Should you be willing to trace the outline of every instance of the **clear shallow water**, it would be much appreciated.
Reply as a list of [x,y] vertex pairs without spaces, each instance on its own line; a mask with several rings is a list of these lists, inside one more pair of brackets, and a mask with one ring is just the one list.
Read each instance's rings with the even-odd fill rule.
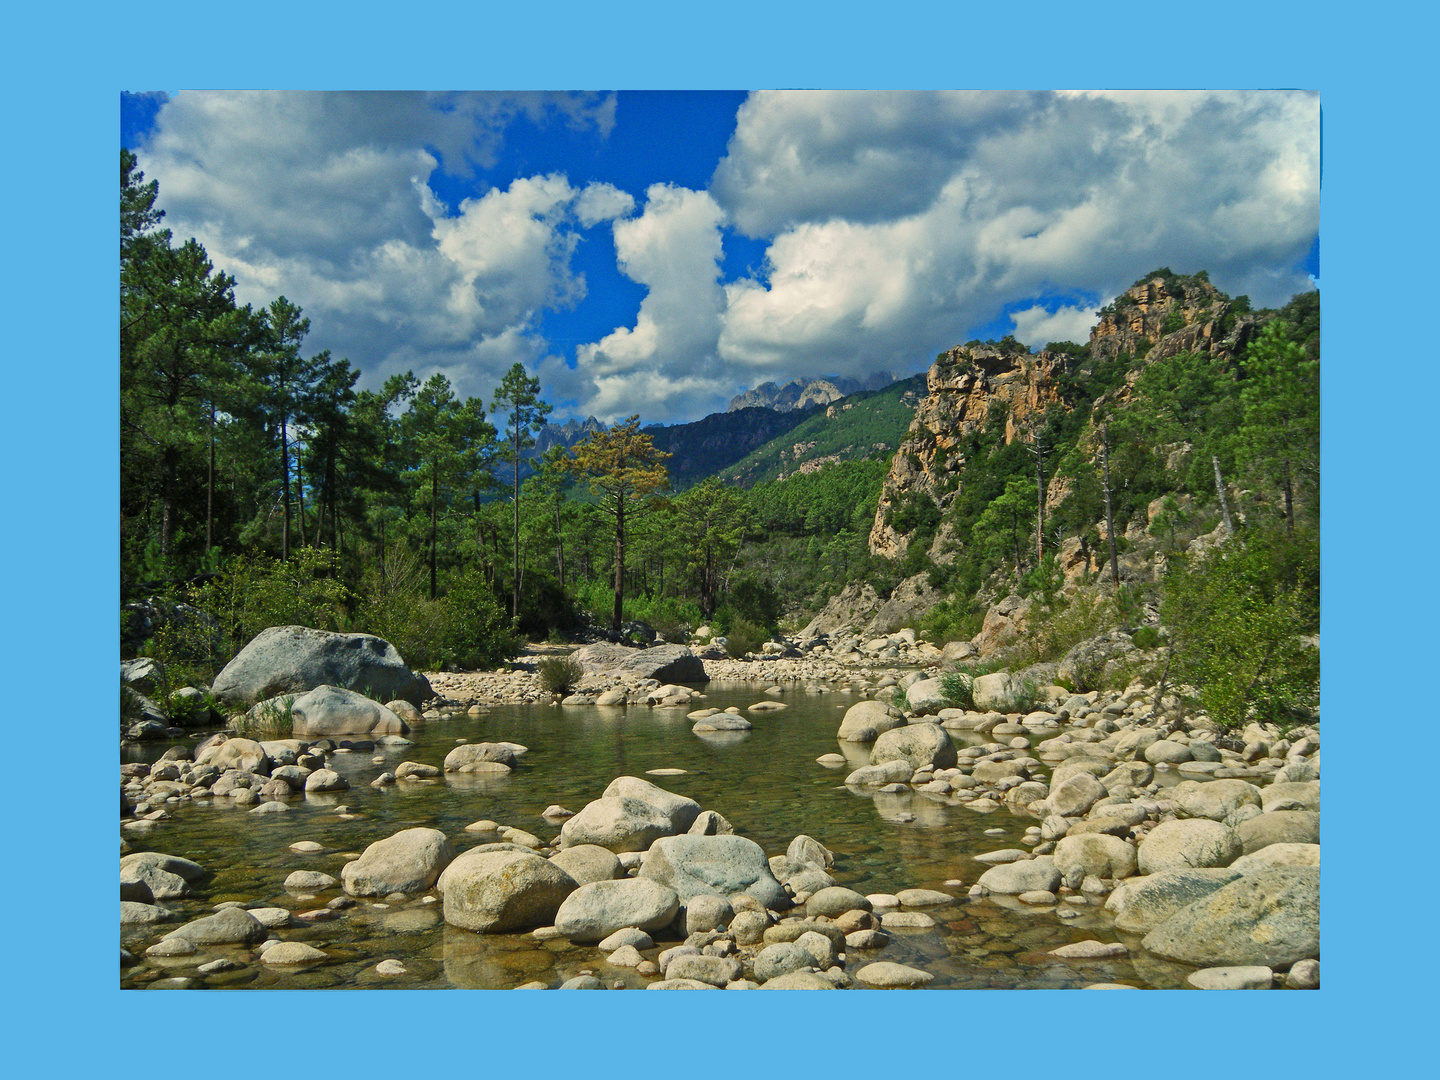
[[[757,685],[710,683],[703,703],[684,709],[494,706],[483,716],[427,721],[412,731],[413,746],[335,754],[330,765],[350,781],[350,791],[291,799],[289,813],[256,815],[224,798],[172,806],[173,817],[143,837],[128,836],[132,849],[161,851],[194,859],[213,872],[195,899],[163,902],[185,919],[197,917],[224,900],[271,904],[302,912],[323,906],[336,892],[305,900],[285,892],[281,883],[295,869],[316,869],[338,876],[344,855],[408,827],[440,828],[459,851],[495,837],[464,832],[469,823],[486,818],[552,839],[560,828],[539,816],[553,802],[576,812],[618,775],[645,776],[649,769],[681,768],[685,775],[646,778],[718,812],[771,855],[783,853],[794,835],[808,833],[836,853],[833,877],[864,894],[930,887],[956,895],[956,904],[924,909],[938,924],[927,930],[895,930],[885,949],[850,953],[845,968],[852,973],[873,960],[895,960],[935,974],[931,988],[1058,988],[1112,980],[1142,987],[1178,987],[1186,970],[1146,957],[1135,936],[1118,933],[1098,904],[1074,905],[1081,917],[1067,920],[1001,896],[972,902],[964,894],[986,868],[973,855],[1019,845],[1030,819],[1001,810],[986,814],[919,794],[857,794],[842,785],[848,770],[868,762],[868,749],[838,742],[833,735],[854,694],[785,692],[783,712],[748,713],[753,731],[698,737],[685,713],[697,707],[746,707],[766,697]],[[537,942],[528,934],[481,935],[444,925],[439,904],[416,900],[395,906],[362,899],[332,921],[280,929],[281,939],[306,941],[330,954],[327,962],[305,969],[266,969],[246,950],[213,949],[164,961],[148,957],[121,972],[122,987],[139,987],[177,976],[211,987],[433,987],[510,988],[535,979],[555,984],[584,970],[637,987],[649,981],[629,969],[608,967],[600,950],[563,941]],[[458,742],[515,741],[529,748],[515,773],[503,777],[447,775],[443,781],[371,788],[374,777],[406,760],[438,765]],[[1099,961],[1063,961],[1042,954],[1060,945],[1091,938],[1129,943],[1133,957]],[[138,955],[177,923],[123,931],[121,942]],[[223,954],[244,965],[235,971],[201,976],[195,969]],[[387,957],[402,960],[410,974],[386,978],[372,969]],[[320,842],[327,852],[304,856],[288,850],[299,839]],[[814,759],[836,751],[848,756],[845,768],[824,768]],[[163,744],[140,755],[152,760],[166,749]],[[357,817],[346,820],[336,813],[342,805]]]

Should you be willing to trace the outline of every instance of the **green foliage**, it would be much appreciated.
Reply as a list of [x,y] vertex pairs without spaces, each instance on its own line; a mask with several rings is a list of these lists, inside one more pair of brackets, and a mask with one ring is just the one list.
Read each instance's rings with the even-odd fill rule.
[[1186,326],[1184,315],[1180,309],[1176,308],[1169,312],[1163,321],[1159,331],[1162,336],[1177,332]]
[[764,645],[770,638],[770,634],[762,627],[741,616],[735,616],[729,620],[725,630],[726,650],[732,657],[741,658],[751,653],[759,653]]
[[227,727],[234,735],[259,741],[285,739],[292,737],[294,729],[292,710],[295,696],[283,696],[262,701],[248,710],[231,715]]
[[227,561],[218,576],[190,592],[191,602],[220,621],[226,653],[231,656],[263,630],[273,626],[296,625],[331,631],[345,630],[354,594],[337,576],[338,568],[333,551],[305,547],[295,552],[287,562],[261,555],[237,556]]
[[1282,535],[1256,534],[1232,541],[1207,558],[1193,562],[1176,557],[1167,576],[1162,616],[1171,633],[1174,651],[1174,678],[1197,688],[1199,702],[1222,731],[1238,728],[1250,718],[1273,722],[1293,722],[1315,704],[1319,672],[1318,651],[1301,638],[1318,627],[1318,544],[1312,535],[1294,541]]
[[572,656],[548,657],[540,660],[536,666],[542,685],[547,692],[558,695],[566,695],[576,687],[584,674],[583,668]]
[[519,654],[521,646],[489,583],[479,571],[471,569],[450,575],[445,591],[432,601],[418,588],[399,590],[371,598],[356,617],[357,629],[383,638],[393,645],[411,668],[436,670],[450,666],[466,670],[492,669]]
[[[181,695],[173,690],[164,696],[162,704],[163,710],[173,723],[182,727],[191,727],[200,726],[208,722],[212,716],[220,714],[222,710],[219,702],[209,690],[203,690],[197,695]],[[175,683],[177,690],[194,682],[189,681],[182,683]]]
[[985,611],[983,607],[968,605],[958,598],[941,600],[923,614],[916,628],[921,636],[939,645],[972,639],[982,628]]
[[753,625],[768,633],[773,633],[777,627],[783,608],[779,593],[772,582],[746,578],[736,582],[725,601],[717,612],[717,616],[723,625],[730,625],[738,621]]
[[1141,626],[1132,635],[1132,640],[1136,647],[1143,650],[1154,650],[1161,642],[1161,636],[1158,630],[1152,626]]

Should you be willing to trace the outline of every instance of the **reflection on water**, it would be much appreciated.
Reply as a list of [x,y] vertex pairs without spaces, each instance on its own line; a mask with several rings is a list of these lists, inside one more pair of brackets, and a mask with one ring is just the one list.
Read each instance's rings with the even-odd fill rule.
[[[927,929],[895,929],[885,948],[849,956],[849,971],[877,959],[913,964],[937,976],[930,988],[1063,987],[1102,981],[1170,987],[1180,985],[1184,971],[1144,956],[1135,938],[1117,933],[1095,902],[1037,910],[1005,896],[970,902],[964,894],[986,868],[973,855],[1019,845],[1029,819],[1000,811],[980,814],[945,796],[846,789],[846,772],[868,763],[868,749],[836,741],[835,730],[853,696],[786,691],[787,710],[746,714],[754,730],[695,735],[682,709],[494,706],[482,716],[424,722],[411,735],[415,745],[335,754],[330,766],[350,781],[349,791],[290,799],[291,812],[258,816],[222,797],[183,804],[131,847],[191,857],[213,872],[196,899],[165,902],[181,918],[193,918],[224,900],[271,904],[302,912],[321,908],[341,894],[334,890],[309,897],[286,893],[282,882],[296,868],[338,875],[346,855],[405,828],[424,826],[442,829],[459,850],[495,838],[465,831],[469,823],[486,818],[552,840],[561,825],[540,816],[553,803],[577,811],[617,776],[683,768],[684,773],[651,779],[718,812],[772,855],[782,853],[796,834],[811,834],[837,854],[833,873],[840,883],[866,894],[927,887],[955,894],[956,904],[926,909],[937,925]],[[310,968],[269,970],[238,949],[239,970],[196,978],[199,985],[254,988],[356,986],[507,988],[537,980],[553,985],[588,970],[610,984],[645,985],[632,969],[609,967],[599,949],[557,941],[536,942],[529,934],[481,935],[444,925],[438,903],[411,898],[395,902],[360,900],[328,921],[284,928],[277,934],[322,948],[331,959]],[[503,740],[528,746],[514,774],[445,774],[442,780],[371,788],[374,777],[407,761],[438,765],[458,742]],[[150,959],[122,971],[122,986],[141,986],[163,977],[190,976],[222,951],[209,949],[193,957]],[[1061,961],[1043,954],[1051,948],[1089,938],[1130,943],[1137,960]],[[757,686],[711,683],[706,691],[705,707],[748,706],[765,697]],[[122,932],[122,942],[139,955],[173,923]],[[385,958],[403,962],[407,974],[386,978],[373,970]],[[289,846],[304,839],[324,846],[318,854],[296,854]],[[847,761],[843,768],[824,768],[814,759],[839,752]],[[130,753],[154,760],[165,746]]]

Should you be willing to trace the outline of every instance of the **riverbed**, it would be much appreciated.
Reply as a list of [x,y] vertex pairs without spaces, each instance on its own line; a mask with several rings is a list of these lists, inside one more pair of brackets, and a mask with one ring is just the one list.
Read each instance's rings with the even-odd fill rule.
[[[408,746],[334,753],[329,766],[347,778],[350,790],[290,798],[288,813],[254,814],[222,797],[181,802],[145,836],[127,836],[132,850],[155,850],[192,859],[211,871],[194,898],[164,902],[181,920],[198,917],[226,900],[312,912],[341,895],[338,889],[307,896],[287,892],[282,883],[294,869],[318,870],[333,875],[368,844],[417,825],[443,830],[458,852],[496,836],[465,831],[467,825],[485,818],[553,840],[562,822],[540,816],[553,803],[577,812],[618,775],[641,776],[721,814],[769,855],[782,854],[796,834],[809,834],[835,853],[834,878],[867,895],[922,887],[952,894],[956,902],[923,909],[933,927],[894,930],[887,946],[850,955],[846,969],[888,959],[934,974],[927,988],[1064,988],[1111,981],[1143,988],[1178,987],[1188,970],[1147,957],[1135,936],[1116,932],[1099,896],[1036,908],[1007,897],[968,898],[965,893],[987,867],[975,855],[1023,845],[1024,830],[1036,820],[1000,809],[983,814],[947,797],[846,788],[845,775],[868,761],[868,747],[838,742],[834,731],[856,695],[835,690],[813,694],[797,683],[777,696],[752,683],[709,683],[703,701],[685,708],[494,705],[478,717],[461,714],[416,724]],[[125,929],[121,940],[141,961],[121,971],[122,988],[164,985],[177,977],[194,987],[259,988],[384,987],[504,989],[538,981],[552,986],[588,970],[607,983],[640,988],[652,980],[630,968],[610,967],[600,949],[518,934],[483,935],[447,926],[433,894],[396,901],[361,899],[324,920],[278,929],[277,937],[306,942],[326,952],[326,961],[304,967],[267,968],[245,950],[206,949],[202,956],[147,958],[143,951],[177,923]],[[438,766],[457,743],[504,740],[527,746],[514,773],[502,776],[446,774],[441,780],[371,787],[371,780],[407,760]],[[744,709],[760,700],[781,700],[785,710],[745,713],[754,726],[749,732],[696,735],[686,713],[698,707]],[[1059,960],[1048,951],[1087,938],[1128,943],[1131,955],[1099,960]],[[169,744],[126,750],[127,760],[155,760]],[[238,967],[201,975],[197,966],[230,955]],[[384,960],[400,960],[406,974],[382,976],[374,968]],[[846,766],[826,768],[815,759],[835,752],[846,755]],[[290,847],[301,840],[318,843],[323,851],[299,855]]]

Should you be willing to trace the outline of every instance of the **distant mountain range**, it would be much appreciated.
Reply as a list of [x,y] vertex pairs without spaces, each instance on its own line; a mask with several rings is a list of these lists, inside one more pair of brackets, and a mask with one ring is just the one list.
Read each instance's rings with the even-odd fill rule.
[[[673,455],[667,463],[673,491],[682,491],[719,472],[728,481],[748,484],[820,465],[827,460],[845,460],[893,450],[906,431],[914,409],[916,387],[923,391],[923,376],[897,383],[888,372],[877,372],[863,380],[836,376],[821,379],[793,380],[782,386],[770,381],[732,399],[727,410],[686,424],[644,426],[657,448]],[[594,432],[607,430],[607,425],[592,416],[583,421],[572,419],[560,424],[547,423],[535,436],[535,446],[524,454],[533,461],[554,447],[570,448]],[[799,446],[784,436],[803,425],[804,438]],[[534,470],[522,465],[522,480]]]
[[877,390],[890,384],[896,380],[889,372],[878,371],[861,380],[834,375],[808,380],[795,379],[783,385],[768,381],[730,400],[727,412],[756,407],[785,412],[828,404],[854,393]]

